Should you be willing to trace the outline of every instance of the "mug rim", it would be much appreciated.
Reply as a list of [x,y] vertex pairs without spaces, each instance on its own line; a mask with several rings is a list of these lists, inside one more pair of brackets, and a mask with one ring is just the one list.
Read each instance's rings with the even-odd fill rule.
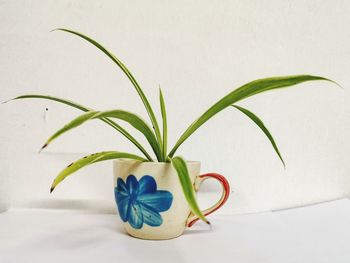
[[[152,161],[154,162],[147,161],[143,162],[138,160],[129,159],[125,158],[119,158],[121,159],[116,159],[112,161],[115,163],[135,163],[139,162],[140,164],[144,164],[157,166],[162,165],[170,165],[172,164],[168,162],[164,162]],[[190,165],[199,165],[202,163],[199,161],[194,161],[190,160],[185,162],[187,163],[185,164]]]

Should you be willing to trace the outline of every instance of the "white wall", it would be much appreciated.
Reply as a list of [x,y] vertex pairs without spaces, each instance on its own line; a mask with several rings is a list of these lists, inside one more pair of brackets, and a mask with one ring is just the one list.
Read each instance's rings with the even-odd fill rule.
[[[340,83],[344,89],[322,82],[307,83],[294,88],[260,95],[240,103],[260,116],[273,134],[287,163],[288,169],[284,170],[268,141],[256,126],[234,109],[228,109],[213,119],[184,144],[179,153],[189,159],[201,160],[203,172],[214,171],[227,175],[235,192],[222,213],[238,213],[269,210],[295,206],[348,196],[350,192],[349,131],[350,125],[349,80],[350,56],[350,1],[108,1],[51,1],[0,1],[0,101],[25,93],[42,93],[65,97],[98,109],[125,108],[147,117],[143,106],[129,82],[116,66],[95,48],[78,38],[61,32],[48,33],[52,28],[65,27],[86,33],[103,43],[117,54],[131,69],[158,112],[158,84],[162,86],[168,108],[170,127],[170,145],[174,143],[183,130],[200,114],[220,98],[237,87],[253,79],[270,76],[308,73],[326,76]],[[58,139],[46,151],[38,156],[37,151],[48,136],[80,112],[49,101],[29,100],[8,103],[0,106],[1,129],[0,136],[0,209],[12,206],[98,207],[104,211],[112,209],[111,163],[103,163],[85,169],[68,179],[50,197],[48,190],[53,178],[66,164],[88,152],[112,149],[130,151],[135,149],[110,128],[96,121],[88,124]],[[205,205],[218,188],[214,185],[206,188],[210,192],[200,196]]]

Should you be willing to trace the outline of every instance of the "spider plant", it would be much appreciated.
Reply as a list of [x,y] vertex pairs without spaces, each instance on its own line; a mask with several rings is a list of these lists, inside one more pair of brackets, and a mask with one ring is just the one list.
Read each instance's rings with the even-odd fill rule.
[[[323,77],[310,75],[299,75],[274,77],[259,79],[248,83],[234,90],[219,100],[206,111],[187,128],[180,137],[170,151],[168,151],[167,122],[166,108],[162,91],[159,87],[159,95],[162,120],[162,130],[161,130],[154,112],[148,100],[141,87],[129,70],[116,56],[109,51],[101,44],[89,37],[78,32],[67,29],[60,28],[55,30],[63,31],[79,37],[87,41],[96,47],[108,57],[122,70],[136,90],[147,111],[151,125],[134,113],[119,109],[115,109],[107,111],[98,111],[68,100],[52,96],[38,95],[24,95],[16,97],[12,100],[34,98],[45,99],[59,102],[78,109],[85,112],[71,121],[51,136],[45,143],[42,148],[43,149],[48,146],[51,142],[66,132],[81,125],[86,122],[94,119],[98,119],[104,122],[113,128],[138,148],[142,156],[118,151],[108,151],[95,153],[73,162],[60,172],[53,182],[50,192],[67,177],[78,170],[91,164],[107,160],[122,158],[134,159],[143,162],[170,162],[177,172],[184,195],[193,213],[197,215],[204,221],[209,223],[200,210],[196,201],[195,194],[186,164],[186,162],[181,156],[174,156],[177,150],[194,132],[210,119],[223,110],[229,107],[235,108],[241,112],[254,122],[263,132],[268,138],[280,160],[285,164],[281,154],[271,134],[259,117],[247,109],[237,105],[235,103],[252,96],[264,92],[291,86],[308,81],[323,80],[332,81]],[[119,120],[128,123],[145,137],[154,153],[151,154],[125,129],[119,124]]]

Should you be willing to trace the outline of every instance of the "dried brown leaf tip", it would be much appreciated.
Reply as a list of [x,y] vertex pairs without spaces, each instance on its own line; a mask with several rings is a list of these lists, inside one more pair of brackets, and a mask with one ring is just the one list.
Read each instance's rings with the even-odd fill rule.
[[41,149],[43,149],[47,147],[48,145],[48,143],[45,143],[42,147]]
[[39,152],[40,154],[42,150],[48,146],[48,143],[46,143],[40,148]]

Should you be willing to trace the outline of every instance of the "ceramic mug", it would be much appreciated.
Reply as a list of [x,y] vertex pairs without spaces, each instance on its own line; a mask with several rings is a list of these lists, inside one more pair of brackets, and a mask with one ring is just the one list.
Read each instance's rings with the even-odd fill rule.
[[[143,239],[168,239],[180,236],[184,231],[186,227],[191,227],[198,219],[197,215],[192,214],[189,206],[184,196],[176,171],[170,163],[144,162],[120,159],[114,161],[114,172],[115,198],[120,217],[128,234],[135,237]],[[204,180],[211,178],[217,180],[221,183],[223,190],[222,195],[219,201],[211,207],[203,211],[203,215],[208,215],[222,206],[226,201],[230,193],[229,184],[222,175],[211,173],[200,175],[200,162],[187,162],[188,170],[196,192],[201,184]]]

